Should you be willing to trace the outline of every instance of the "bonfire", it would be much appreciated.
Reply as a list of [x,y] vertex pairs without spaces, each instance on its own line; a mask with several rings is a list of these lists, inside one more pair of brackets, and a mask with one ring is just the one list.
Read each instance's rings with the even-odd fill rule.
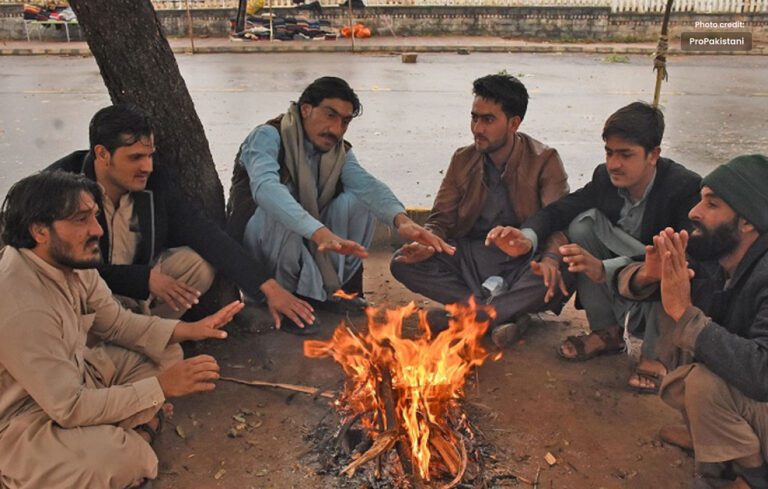
[[[439,482],[445,488],[456,487],[463,479],[472,455],[468,449],[474,436],[472,427],[462,407],[465,383],[473,368],[480,366],[490,356],[480,343],[494,314],[491,308],[474,304],[446,306],[450,318],[447,329],[435,334],[427,321],[426,312],[412,304],[392,310],[368,308],[368,332],[361,332],[344,323],[340,324],[329,341],[305,341],[304,354],[314,358],[330,356],[341,366],[346,376],[345,388],[334,403],[343,420],[338,436],[343,436],[353,425],[360,424],[369,440],[341,472],[351,477],[364,465],[371,464],[376,477],[381,477],[386,464],[400,464],[395,470],[417,487]],[[414,335],[403,336],[403,319],[418,314],[418,332]],[[479,309],[483,309],[482,320],[477,318]]]

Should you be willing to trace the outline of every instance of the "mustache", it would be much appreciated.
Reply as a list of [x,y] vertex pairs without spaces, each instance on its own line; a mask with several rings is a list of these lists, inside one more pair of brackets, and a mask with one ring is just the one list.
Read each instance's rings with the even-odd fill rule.
[[336,144],[339,140],[339,139],[336,135],[329,133],[325,132],[327,133],[323,133],[322,132],[321,137],[332,139]]
[[86,242],[86,246],[93,244],[98,244],[99,242],[99,237],[94,236],[94,237],[89,238]]

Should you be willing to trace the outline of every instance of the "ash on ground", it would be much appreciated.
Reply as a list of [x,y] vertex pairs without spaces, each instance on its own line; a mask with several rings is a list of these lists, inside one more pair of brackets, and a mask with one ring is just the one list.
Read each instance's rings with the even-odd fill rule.
[[[446,487],[451,481],[450,476],[422,483],[418,486],[404,473],[396,451],[393,447],[381,457],[381,462],[373,460],[362,466],[350,477],[341,473],[352,462],[372,446],[373,440],[357,422],[347,428],[336,411],[331,409],[316,425],[304,425],[304,440],[309,446],[299,461],[317,473],[334,479],[333,486],[340,489],[409,489],[419,487],[429,489]],[[530,486],[531,481],[524,480],[504,463],[508,458],[489,442],[481,430],[469,422],[467,428],[460,430],[468,453],[468,464],[461,482],[452,487],[459,489],[490,489],[508,487]],[[462,404],[469,420],[480,418],[484,414],[469,403]]]

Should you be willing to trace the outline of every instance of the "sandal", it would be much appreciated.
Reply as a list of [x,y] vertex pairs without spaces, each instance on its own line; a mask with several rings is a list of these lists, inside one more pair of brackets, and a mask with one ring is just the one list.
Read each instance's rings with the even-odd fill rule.
[[[628,389],[641,394],[658,394],[663,378],[666,376],[667,372],[663,364],[657,360],[651,360],[641,359],[633,374],[628,381]],[[643,363],[649,364],[653,365],[655,363],[659,365],[665,372],[656,371],[646,367],[642,367]],[[637,377],[638,381],[652,384],[649,386],[645,386],[633,385],[629,383],[633,377]]]
[[[614,335],[606,328],[601,330],[593,331],[588,334],[576,336],[569,336],[557,349],[558,355],[563,359],[567,361],[578,362],[586,361],[601,355],[617,354],[624,350],[625,344],[620,330]],[[598,348],[590,352],[586,352],[586,338],[593,334],[598,336],[604,343],[604,348]],[[572,356],[568,356],[563,353],[563,347],[566,343],[570,343],[576,351],[576,355]]]
[[155,417],[158,421],[157,427],[154,429],[147,423],[135,426],[134,429],[136,431],[140,431],[146,433],[149,437],[149,444],[153,445],[159,433],[162,432],[165,420],[165,413],[163,407],[157,412]]

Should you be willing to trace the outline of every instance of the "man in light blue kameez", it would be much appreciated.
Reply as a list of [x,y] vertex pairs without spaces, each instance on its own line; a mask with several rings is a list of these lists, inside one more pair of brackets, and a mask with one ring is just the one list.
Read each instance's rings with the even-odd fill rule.
[[[407,215],[403,205],[386,185],[371,175],[360,165],[344,135],[352,119],[361,113],[361,106],[357,96],[344,80],[333,77],[323,77],[316,80],[305,89],[297,103],[291,103],[287,112],[253,130],[241,146],[233,178],[229,212],[229,230],[256,257],[268,264],[277,281],[288,290],[315,301],[317,305],[337,311],[362,311],[366,304],[362,296],[362,262],[373,237],[376,219],[396,228],[402,239],[420,242],[440,252],[454,253],[454,249],[438,237],[412,221]],[[341,298],[334,295],[338,290],[359,294],[354,298]],[[300,332],[299,328],[289,328],[294,332]]]

